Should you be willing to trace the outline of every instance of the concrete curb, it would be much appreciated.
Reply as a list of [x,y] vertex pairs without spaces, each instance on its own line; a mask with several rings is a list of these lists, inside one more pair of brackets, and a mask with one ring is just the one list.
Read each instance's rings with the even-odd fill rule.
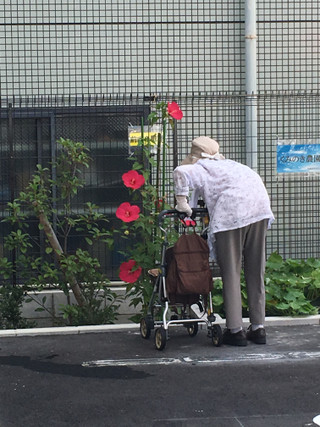
[[[125,323],[121,324],[97,325],[66,327],[35,328],[25,329],[16,329],[0,330],[0,337],[10,337],[33,336],[65,335],[92,333],[98,333],[114,331],[128,330],[132,329],[137,330],[139,329],[139,324],[133,323]],[[316,316],[286,317],[267,317],[265,323],[266,326],[279,326],[308,325],[320,325],[320,315],[314,315]],[[218,318],[216,323],[225,326],[225,320],[219,317]],[[250,325],[249,319],[243,319],[244,326]]]

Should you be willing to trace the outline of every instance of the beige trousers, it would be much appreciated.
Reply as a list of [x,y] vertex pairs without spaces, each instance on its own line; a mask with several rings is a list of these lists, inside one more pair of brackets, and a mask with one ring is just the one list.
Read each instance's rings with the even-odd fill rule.
[[224,304],[226,315],[226,325],[228,329],[238,328],[242,326],[242,305],[240,281],[241,268],[243,260],[243,265],[247,290],[249,312],[249,316],[251,324],[264,324],[265,316],[265,290],[264,283],[265,261],[265,243],[268,220],[267,219],[249,225],[245,227],[228,231],[215,233],[217,257],[223,283],[223,292]]

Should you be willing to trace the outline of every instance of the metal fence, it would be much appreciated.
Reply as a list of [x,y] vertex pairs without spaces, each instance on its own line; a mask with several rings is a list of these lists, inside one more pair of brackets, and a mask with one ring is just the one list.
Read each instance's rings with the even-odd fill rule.
[[[100,210],[109,217],[111,226],[116,226],[115,211],[120,203],[127,200],[128,195],[122,184],[121,175],[131,167],[128,157],[129,153],[128,131],[132,126],[141,125],[141,117],[146,122],[148,113],[155,107],[152,97],[99,96],[91,98],[54,98],[2,99],[0,114],[0,218],[5,216],[6,205],[24,189],[37,163],[48,166],[56,155],[56,140],[61,137],[83,142],[90,149],[93,161],[89,170],[85,172],[85,186],[73,202],[73,210],[81,212],[85,202],[90,201],[100,206]],[[260,95],[256,97],[258,116],[258,141],[256,154],[258,161],[257,171],[262,177],[268,190],[276,220],[268,235],[267,244],[268,254],[276,250],[285,257],[303,258],[320,256],[319,173],[283,173],[278,171],[277,156],[279,141],[290,143],[313,144],[318,141],[319,131],[320,93],[296,93],[292,92]],[[176,100],[184,113],[184,119],[176,123],[176,131],[168,134],[169,147],[166,176],[171,178],[173,169],[187,153],[191,140],[199,135],[208,135],[218,139],[223,155],[245,164],[247,156],[246,126],[245,121],[246,96],[242,94],[226,95],[183,95],[165,94],[157,100]],[[111,279],[117,279],[117,269],[122,258],[119,254],[122,242],[116,242],[115,250],[111,252],[101,246],[94,248],[95,254],[100,260],[105,271]],[[1,223],[0,228],[0,256],[6,255],[2,240],[8,231],[8,225]],[[75,247],[80,243],[80,236],[74,236],[73,243]],[[167,187],[169,200],[172,189],[172,184]]]
[[[151,0],[84,0],[64,2],[57,0],[23,1],[7,0],[0,2],[0,216],[4,217],[6,204],[25,187],[37,163],[49,165],[56,154],[56,140],[61,137],[82,141],[90,148],[93,160],[90,170],[85,173],[86,186],[74,201],[74,209],[80,212],[86,200],[94,201],[110,218],[112,226],[117,205],[125,196],[120,177],[128,165],[128,127],[138,125],[153,107],[153,95],[159,100],[177,100],[184,112],[183,120],[177,123],[175,134],[168,134],[170,147],[166,173],[169,177],[173,168],[186,154],[192,138],[201,135],[208,135],[217,139],[225,156],[244,163],[252,163],[263,178],[269,192],[276,220],[268,236],[267,253],[277,250],[282,256],[296,258],[319,257],[319,178],[317,172],[279,173],[277,156],[280,140],[285,144],[317,145],[319,134],[320,53],[319,49],[320,17],[319,0],[262,0],[249,2],[241,0],[180,0],[175,2]],[[246,4],[255,5],[257,89],[249,100],[246,95]],[[109,277],[116,278],[120,257],[118,251],[120,242],[112,253],[99,246],[95,251]],[[5,254],[2,238],[9,229],[0,222],[0,256]],[[79,243],[78,235],[73,237],[74,246]],[[248,106],[257,113],[250,117]]]
[[[2,96],[55,96],[87,94],[129,94],[179,92],[191,94],[208,91],[239,92],[245,89],[245,0],[181,0],[174,2],[167,0],[108,0],[80,0],[76,1],[46,0],[31,1],[3,0],[0,4],[0,84]],[[319,0],[256,0],[258,90],[265,92],[276,90],[319,90],[319,51],[320,17]]]
[[[38,164],[51,168],[51,164],[56,158],[58,148],[56,142],[60,137],[82,142],[89,148],[92,159],[89,171],[83,170],[85,185],[72,201],[72,210],[77,214],[83,213],[85,202],[91,202],[99,206],[100,211],[110,217],[110,227],[114,226],[116,209],[121,201],[126,200],[128,196],[120,176],[132,166],[129,161],[128,130],[130,126],[139,125],[142,118],[146,119],[150,107],[139,100],[115,99],[110,100],[101,98],[87,99],[43,99],[19,100],[13,103],[7,103],[0,113],[0,164],[1,181],[0,194],[1,218],[5,217],[7,202],[12,201],[27,185]],[[109,277],[116,278],[115,270],[118,266],[121,258],[119,253],[121,242],[115,242],[115,250],[111,252],[100,246],[93,247],[93,252],[101,261],[102,266]],[[85,250],[87,245],[82,235],[74,235],[70,240],[72,247],[80,246]],[[6,253],[3,247],[3,237],[9,231],[8,224],[1,223],[0,228],[0,256]],[[41,244],[41,232],[33,225],[34,240],[39,242],[39,251],[44,255],[44,248]],[[35,220],[30,219],[30,225],[35,224]]]

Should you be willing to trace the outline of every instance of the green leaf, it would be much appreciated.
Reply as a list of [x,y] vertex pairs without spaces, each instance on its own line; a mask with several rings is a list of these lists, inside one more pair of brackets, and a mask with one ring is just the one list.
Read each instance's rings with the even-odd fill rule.
[[283,266],[283,259],[278,253],[274,252],[269,257],[266,263],[266,268],[277,269]]
[[316,269],[320,268],[320,259],[310,258],[306,260],[306,264],[311,267],[315,269]]
[[90,237],[86,237],[86,242],[89,243],[87,244],[91,246],[92,244],[93,243],[91,239],[88,238]]
[[289,308],[289,304],[287,303],[281,302],[283,303],[278,303],[277,306],[278,309],[281,310],[285,310]]

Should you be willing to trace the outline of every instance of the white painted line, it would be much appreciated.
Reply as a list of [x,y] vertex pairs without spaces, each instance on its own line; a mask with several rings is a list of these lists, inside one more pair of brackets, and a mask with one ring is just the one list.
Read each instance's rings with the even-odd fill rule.
[[202,364],[214,364],[243,362],[250,361],[255,361],[259,362],[268,361],[291,361],[289,360],[302,361],[320,358],[320,352],[298,352],[270,353],[258,353],[238,355],[234,358],[233,356],[219,359],[200,359],[193,361],[193,363]]
[[222,358],[193,358],[189,357],[175,358],[158,358],[116,359],[96,360],[83,362],[81,366],[90,368],[95,367],[118,366],[131,366],[154,365],[185,364],[202,365],[210,365],[226,363],[232,363],[254,361],[258,362],[269,361],[287,361],[291,360],[298,361],[320,358],[320,352],[288,352],[286,353],[252,353]]
[[128,366],[151,365],[163,365],[182,363],[181,359],[171,358],[153,358],[151,359],[120,359],[116,360],[112,359],[106,360],[100,360],[84,362],[82,364],[83,367],[94,367],[117,366]]
[[317,415],[317,416],[313,418],[313,422],[317,425],[320,426],[320,415]]

